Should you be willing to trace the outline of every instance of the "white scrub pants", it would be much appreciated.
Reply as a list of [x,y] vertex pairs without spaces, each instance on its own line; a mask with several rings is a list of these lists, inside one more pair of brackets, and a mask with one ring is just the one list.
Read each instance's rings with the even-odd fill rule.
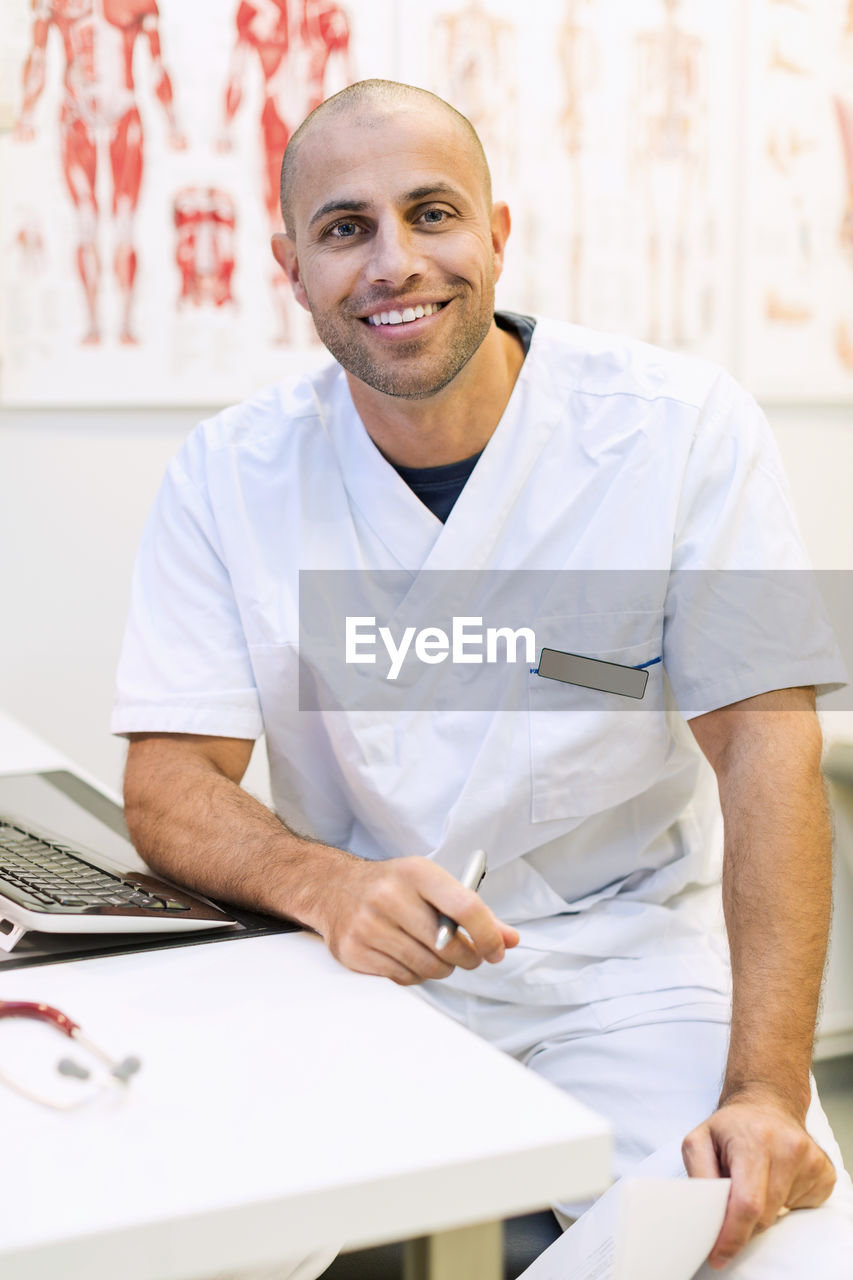
[[[685,1135],[715,1110],[725,1067],[729,1028],[729,998],[713,991],[683,988],[577,1006],[533,1006],[482,999],[433,982],[412,990],[608,1119],[614,1130],[614,1174],[618,1178],[662,1146]],[[814,1088],[807,1120],[807,1129],[833,1162],[838,1176],[832,1195],[821,1208],[794,1212],[780,1218],[772,1228],[753,1239],[722,1273],[703,1265],[695,1280],[715,1280],[722,1274],[740,1280],[846,1280],[853,1278],[853,1183],[843,1167],[842,1156]],[[552,1206],[564,1226],[587,1208],[589,1203]]]

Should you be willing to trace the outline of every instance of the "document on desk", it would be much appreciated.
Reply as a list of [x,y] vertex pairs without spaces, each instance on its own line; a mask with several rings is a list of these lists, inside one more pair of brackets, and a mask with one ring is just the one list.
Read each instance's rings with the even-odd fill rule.
[[635,1169],[635,1176],[620,1180],[526,1270],[519,1280],[691,1280],[707,1257],[723,1223],[730,1184],[729,1179],[689,1179],[682,1166],[677,1142],[655,1153]]

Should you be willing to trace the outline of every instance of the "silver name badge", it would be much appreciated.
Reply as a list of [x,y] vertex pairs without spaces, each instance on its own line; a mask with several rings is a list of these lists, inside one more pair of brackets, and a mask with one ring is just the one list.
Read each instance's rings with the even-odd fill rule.
[[543,677],[591,689],[638,699],[643,699],[649,675],[648,669],[635,668],[543,647],[539,658],[538,675]]

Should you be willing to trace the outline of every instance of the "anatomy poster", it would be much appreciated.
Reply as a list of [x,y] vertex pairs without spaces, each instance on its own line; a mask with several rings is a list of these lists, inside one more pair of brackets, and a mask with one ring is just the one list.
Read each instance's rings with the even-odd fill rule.
[[493,164],[495,196],[507,199],[515,219],[501,299],[594,327],[618,329],[658,343],[728,360],[732,302],[729,271],[734,183],[731,143],[735,124],[730,75],[736,36],[733,0],[560,0],[523,7],[514,0],[438,0],[430,6],[403,0],[408,38],[400,47],[404,77],[446,96],[476,123]]
[[492,165],[495,195],[510,204],[514,226],[497,295],[501,304],[621,332],[725,363],[763,398],[846,399],[853,384],[853,0],[539,0],[525,7],[512,0],[198,0],[5,0],[0,13],[2,92],[11,102],[13,128],[0,139],[0,271],[6,300],[0,332],[0,399],[17,405],[220,405],[326,358],[306,313],[296,305],[269,249],[270,232],[279,229],[278,183],[281,154],[293,129],[316,103],[354,80],[375,76],[413,82],[449,98],[478,128]]
[[853,394],[853,2],[849,0],[753,0],[750,6],[746,210],[747,241],[744,254],[743,375],[754,393],[769,399],[846,400]]
[[19,67],[14,130],[3,139],[2,269],[3,273],[2,396],[8,404],[216,404],[245,395],[322,357],[309,317],[293,304],[269,249],[270,232],[279,229],[278,175],[282,151],[291,132],[313,106],[357,77],[388,76],[393,68],[393,0],[194,0],[7,0],[3,7],[3,46]]

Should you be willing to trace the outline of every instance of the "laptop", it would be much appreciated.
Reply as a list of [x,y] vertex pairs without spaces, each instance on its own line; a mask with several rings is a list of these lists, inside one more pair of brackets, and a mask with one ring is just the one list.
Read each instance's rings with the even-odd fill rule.
[[71,771],[57,770],[44,772],[0,775],[0,952],[10,952],[28,931],[70,935],[184,933],[227,926],[241,929],[235,917],[215,903],[149,872],[131,844],[120,807]]

